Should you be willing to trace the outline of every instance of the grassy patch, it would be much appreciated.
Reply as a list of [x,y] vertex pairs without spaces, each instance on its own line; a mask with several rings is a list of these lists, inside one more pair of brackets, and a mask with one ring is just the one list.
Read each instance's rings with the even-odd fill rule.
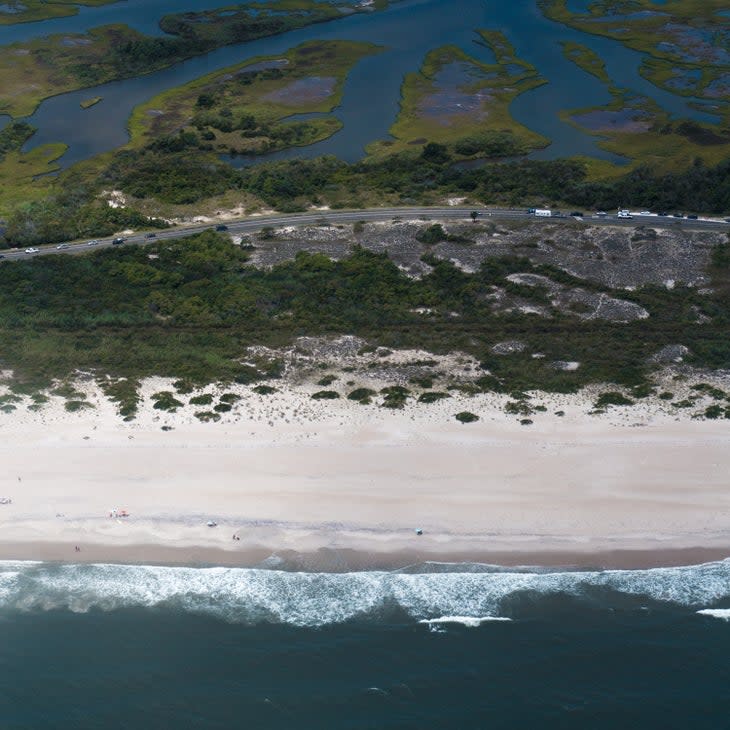
[[464,424],[471,423],[475,422],[479,420],[479,416],[471,412],[467,411],[463,411],[455,415],[456,420]]
[[561,44],[565,56],[585,71],[595,76],[607,85],[611,85],[611,80],[606,70],[605,62],[591,49],[581,44],[570,41],[563,41]]
[[77,6],[91,6],[95,7],[113,3],[119,0],[75,0],[71,2],[67,0],[3,0],[4,11],[0,11],[0,25],[7,25],[19,23],[33,22],[50,19],[76,15],[79,11]]
[[391,153],[415,146],[419,149],[429,141],[447,145],[459,157],[515,155],[545,146],[548,141],[515,121],[509,113],[509,105],[519,95],[545,82],[534,67],[516,57],[515,51],[501,32],[482,30],[478,33],[478,42],[487,46],[495,53],[496,64],[483,64],[456,46],[446,46],[429,52],[419,73],[407,74],[402,87],[401,110],[390,132],[397,140],[386,145],[372,145],[370,151],[375,154]]
[[211,74],[161,94],[135,109],[129,123],[133,145],[190,145],[213,151],[243,153],[261,153],[290,146],[307,145],[330,136],[340,128],[340,122],[332,117],[314,118],[303,121],[287,121],[287,117],[297,113],[327,113],[340,103],[344,80],[354,64],[378,49],[372,44],[341,41],[312,41],[294,48],[279,56],[255,58]]

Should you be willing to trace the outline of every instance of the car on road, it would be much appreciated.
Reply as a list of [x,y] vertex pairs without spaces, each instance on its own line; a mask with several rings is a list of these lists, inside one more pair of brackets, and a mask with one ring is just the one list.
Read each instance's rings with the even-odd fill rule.
[[30,247],[25,249],[25,253],[28,254],[34,254],[39,252],[39,249],[34,247]]
[[146,234],[145,235],[145,239],[153,239],[157,238],[157,234],[153,232],[151,232]]
[[86,245],[89,246],[94,246],[99,244],[99,241],[95,239],[93,240],[88,241]]
[[62,243],[56,246],[57,251],[58,250],[64,250],[70,248],[70,245],[67,243]]
[[121,237],[116,238],[112,240],[112,245],[120,245],[124,243],[126,239]]
[[5,255],[1,254],[0,255],[0,259],[4,259],[5,257]]
[[228,226],[224,224],[220,224],[215,226],[215,231],[220,232],[228,231]]
[[584,213],[579,211],[574,211],[569,214],[573,217],[583,217],[584,215]]
[[637,215],[642,216],[649,216],[654,215],[649,211],[642,211]]
[[662,217],[666,217],[669,215],[668,212],[664,211],[658,213],[658,216]]
[[686,216],[687,219],[694,220],[698,220],[698,215],[694,214],[690,214]]
[[594,213],[594,217],[598,217],[602,218],[607,216],[607,213],[604,211],[597,211]]

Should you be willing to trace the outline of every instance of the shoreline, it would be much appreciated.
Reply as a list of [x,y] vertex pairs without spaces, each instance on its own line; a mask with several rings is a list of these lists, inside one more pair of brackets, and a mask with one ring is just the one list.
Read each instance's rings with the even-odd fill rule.
[[[245,386],[224,386],[238,398],[217,423],[200,423],[189,405],[174,413],[156,410],[152,393],[172,389],[169,381],[154,379],[143,383],[141,407],[135,420],[126,423],[93,382],[78,383],[90,408],[69,413],[57,395],[39,410],[19,409],[0,416],[0,457],[4,466],[0,496],[12,501],[0,505],[0,560],[261,567],[309,571],[392,570],[427,561],[572,568],[643,568],[704,563],[730,556],[730,431],[726,421],[685,419],[647,402],[592,415],[593,391],[567,396],[535,393],[535,402],[545,404],[527,428],[503,409],[507,396],[458,394],[427,405],[411,400],[398,410],[346,400],[312,400],[316,383],[275,381],[276,392],[263,396]],[[465,409],[479,414],[479,421],[461,425],[453,415]]]
[[506,569],[513,568],[521,572],[530,570],[556,572],[619,570],[646,570],[658,568],[690,567],[730,559],[730,543],[725,547],[704,547],[628,549],[587,551],[547,550],[510,551],[436,552],[415,549],[395,552],[372,553],[349,549],[321,548],[313,552],[272,551],[262,546],[251,546],[235,551],[203,546],[170,547],[155,544],[124,546],[101,544],[85,545],[80,553],[74,553],[74,546],[67,543],[0,543],[0,562],[37,562],[67,565],[97,564],[181,568],[229,568],[275,570],[290,572],[323,573],[386,572],[413,568],[416,573],[431,572],[423,566],[428,563],[446,566],[477,565]]

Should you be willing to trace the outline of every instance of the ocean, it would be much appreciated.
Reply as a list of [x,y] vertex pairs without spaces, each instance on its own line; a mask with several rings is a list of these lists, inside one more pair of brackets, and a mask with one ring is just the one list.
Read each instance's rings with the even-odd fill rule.
[[324,729],[487,728],[730,728],[730,560],[689,567],[630,571],[558,571],[428,563],[393,572],[313,574],[271,570],[0,562],[0,726],[3,730],[59,728],[281,728]]

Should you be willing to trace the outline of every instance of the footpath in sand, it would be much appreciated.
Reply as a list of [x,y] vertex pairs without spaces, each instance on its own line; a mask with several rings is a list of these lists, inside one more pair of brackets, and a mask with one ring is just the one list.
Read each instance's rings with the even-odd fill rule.
[[[528,427],[501,411],[500,395],[459,396],[428,405],[409,403],[400,411],[344,400],[313,401],[306,386],[282,389],[266,397],[240,386],[241,400],[217,423],[199,423],[188,410],[172,414],[154,410],[147,400],[134,421],[125,424],[92,383],[87,396],[96,408],[76,413],[65,413],[62,403],[51,402],[38,412],[18,411],[0,416],[1,496],[13,501],[0,506],[0,559],[80,560],[191,564],[277,565],[283,557],[289,564],[328,569],[400,565],[409,560],[474,560],[495,562],[626,566],[693,562],[728,555],[730,543],[730,429],[726,420],[699,421],[658,413],[648,405],[611,409],[606,415],[589,415],[585,396],[543,396],[547,409]],[[481,416],[478,422],[460,425],[453,416],[465,408]],[[169,383],[145,382],[146,392],[169,388]],[[109,517],[114,510],[128,510],[130,517]]]

